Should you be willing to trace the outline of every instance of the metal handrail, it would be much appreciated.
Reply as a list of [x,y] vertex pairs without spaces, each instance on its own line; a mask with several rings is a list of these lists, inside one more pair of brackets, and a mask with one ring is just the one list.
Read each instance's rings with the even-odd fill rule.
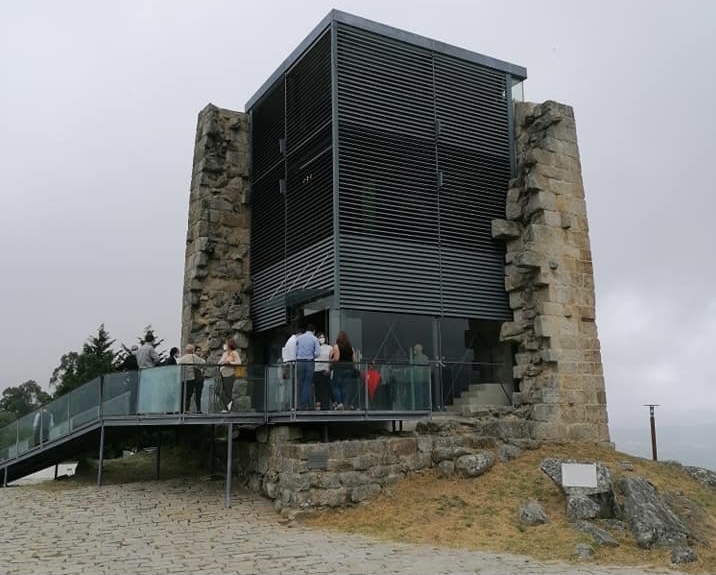
[[[187,381],[185,368],[200,369],[213,388],[211,400],[215,402],[218,390],[223,383],[220,370],[230,367],[216,363],[163,366],[135,371],[112,372],[102,375],[37,409],[0,428],[0,463],[14,460],[29,452],[69,436],[84,427],[100,422],[147,416],[153,417],[170,415],[182,419],[192,414],[183,413],[187,400]],[[425,364],[402,360],[363,360],[356,362],[329,362],[333,371],[342,364],[353,364],[350,401],[354,416],[384,407],[384,412],[428,412],[445,407],[441,376],[436,377],[435,369],[498,366],[502,364],[437,360],[428,360]],[[245,364],[240,368],[246,372],[228,383],[232,385],[230,402],[234,399],[235,381],[239,381],[247,400],[244,406],[226,406],[226,417],[250,415],[267,423],[275,413],[286,413],[293,422],[301,410],[296,368],[303,360],[288,363],[262,364]],[[372,368],[379,372],[386,397],[375,399],[369,389],[368,370]],[[174,394],[153,404],[154,411],[144,409],[150,404],[152,387],[157,394],[164,390]],[[213,405],[207,411],[213,415],[220,414],[222,410]],[[286,387],[285,398],[277,387],[277,381]],[[508,400],[509,396],[502,382],[494,382],[501,386]],[[158,370],[164,370],[165,379]]]

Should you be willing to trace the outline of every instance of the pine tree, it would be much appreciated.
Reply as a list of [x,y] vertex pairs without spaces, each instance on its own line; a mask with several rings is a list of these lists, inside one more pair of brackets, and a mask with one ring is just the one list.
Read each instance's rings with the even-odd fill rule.
[[50,381],[50,385],[55,387],[55,397],[62,395],[88,382],[98,376],[112,371],[117,355],[113,348],[115,342],[101,323],[96,335],[90,336],[84,344],[80,352],[72,351],[63,355],[60,360],[60,364],[53,372]]

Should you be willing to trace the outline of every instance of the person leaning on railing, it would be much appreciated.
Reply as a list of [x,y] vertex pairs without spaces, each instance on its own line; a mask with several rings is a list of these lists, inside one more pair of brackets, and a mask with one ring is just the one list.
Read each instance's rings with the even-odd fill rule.
[[231,411],[232,405],[233,389],[233,385],[236,378],[236,366],[240,366],[242,362],[237,350],[237,345],[233,339],[229,338],[224,345],[224,351],[219,362],[221,378],[222,382],[221,389],[226,411]]
[[188,364],[188,367],[183,368],[182,381],[182,395],[184,399],[184,413],[189,413],[191,406],[191,399],[193,394],[195,401],[196,413],[202,413],[201,408],[201,401],[204,378],[203,371],[198,365],[207,363],[203,359],[196,354],[196,347],[192,344],[187,344],[185,348],[185,354],[176,359],[178,365]]

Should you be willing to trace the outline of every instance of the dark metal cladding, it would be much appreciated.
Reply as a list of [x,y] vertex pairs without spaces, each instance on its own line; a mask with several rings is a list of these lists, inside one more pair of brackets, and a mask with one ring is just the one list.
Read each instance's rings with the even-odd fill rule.
[[252,150],[252,192],[251,273],[253,281],[252,314],[257,332],[287,323],[286,309],[335,292],[337,308],[500,320],[511,318],[504,286],[504,247],[491,238],[491,219],[504,217],[506,193],[511,172],[510,94],[512,81],[527,77],[523,68],[333,10],[250,101]]
[[504,284],[504,247],[491,238],[491,219],[504,217],[505,196],[510,176],[510,154],[505,73],[345,25],[338,25],[338,96],[340,195],[340,307],[350,309],[378,310],[507,320],[510,315]]

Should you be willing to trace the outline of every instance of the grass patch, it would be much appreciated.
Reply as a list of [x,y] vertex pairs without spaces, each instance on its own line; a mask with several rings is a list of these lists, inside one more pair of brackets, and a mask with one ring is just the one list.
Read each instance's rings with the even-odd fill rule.
[[[390,494],[380,496],[369,504],[338,511],[326,511],[306,519],[306,524],[319,528],[371,535],[381,539],[467,549],[523,554],[542,560],[573,561],[577,542],[591,544],[591,538],[574,530],[567,522],[564,497],[559,489],[538,467],[543,457],[561,457],[587,461],[601,461],[609,467],[614,482],[627,475],[640,475],[651,481],[659,490],[677,493],[702,505],[705,512],[698,529],[700,544],[694,545],[700,560],[690,565],[680,566],[680,570],[696,573],[716,573],[716,521],[716,494],[690,478],[681,467],[655,463],[594,445],[559,444],[544,446],[538,450],[526,452],[516,460],[508,463],[498,462],[487,474],[475,479],[452,478],[440,479],[434,470],[411,476],[395,486]],[[645,550],[637,548],[628,529],[625,533],[611,532],[621,545],[617,548],[595,548],[594,563],[658,569],[670,565],[670,551],[661,549]],[[539,499],[550,520],[548,524],[535,527],[524,527],[518,520],[519,506],[529,498]],[[618,464],[627,461],[634,466],[634,471],[623,471]]]
[[[103,484],[107,485],[156,480],[156,453],[141,451],[129,457],[104,460]],[[187,477],[193,477],[206,474],[204,469],[197,460],[197,455],[180,447],[169,446],[161,448],[160,459],[160,480]],[[50,490],[61,490],[69,488],[96,484],[97,479],[98,461],[94,459],[86,459],[81,462],[75,475],[62,481],[46,481],[28,487]]]

